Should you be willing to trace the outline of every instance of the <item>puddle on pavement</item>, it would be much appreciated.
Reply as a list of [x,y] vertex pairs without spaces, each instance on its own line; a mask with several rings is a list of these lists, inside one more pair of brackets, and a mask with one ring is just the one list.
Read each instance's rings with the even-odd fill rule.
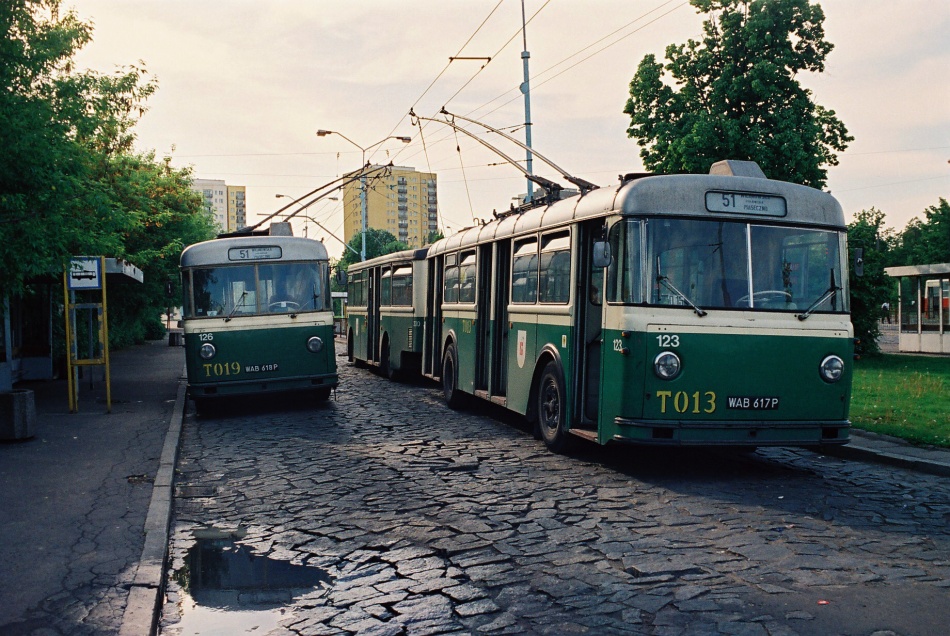
[[175,580],[180,584],[182,593],[181,619],[172,632],[184,636],[230,636],[243,633],[262,635],[277,627],[280,620],[290,617],[287,608],[295,598],[331,584],[331,577],[322,569],[276,560],[257,554],[250,548],[236,543],[246,535],[246,531],[231,532],[210,528],[194,531],[195,543],[189,550],[183,567],[175,572]]

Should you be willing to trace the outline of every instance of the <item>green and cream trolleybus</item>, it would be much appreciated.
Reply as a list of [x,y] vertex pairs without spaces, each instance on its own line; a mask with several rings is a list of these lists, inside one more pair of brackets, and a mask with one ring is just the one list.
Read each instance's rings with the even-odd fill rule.
[[182,252],[183,318],[189,393],[200,410],[212,400],[237,395],[284,391],[312,391],[319,399],[326,399],[338,382],[334,345],[333,316],[329,284],[329,263],[326,248],[321,242],[301,237],[252,235],[217,239],[189,246]]
[[390,378],[396,374],[409,371],[418,373],[421,369],[424,323],[424,314],[426,307],[426,248],[389,254],[351,265],[347,272],[347,358],[357,366],[373,365]]
[[527,416],[551,450],[560,451],[579,436],[602,444],[615,441],[662,445],[805,446],[844,444],[849,440],[849,411],[854,343],[849,311],[846,229],[842,209],[832,196],[812,188],[767,179],[754,162],[723,161],[713,165],[709,175],[626,176],[618,186],[601,188],[499,218],[433,243],[426,252],[426,295],[423,374],[441,381],[446,401],[454,408],[475,395]]

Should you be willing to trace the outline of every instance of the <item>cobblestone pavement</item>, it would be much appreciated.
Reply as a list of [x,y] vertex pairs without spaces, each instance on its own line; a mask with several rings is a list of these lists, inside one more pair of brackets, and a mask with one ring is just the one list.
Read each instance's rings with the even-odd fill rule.
[[239,404],[213,418],[186,417],[180,460],[167,599],[161,629],[168,636],[182,633],[187,612],[181,572],[196,529],[211,527],[243,535],[239,542],[259,555],[321,569],[329,578],[320,586],[265,599],[280,605],[278,620],[254,634],[510,634],[938,634],[950,623],[950,480],[793,449],[763,449],[749,455],[586,447],[570,458],[549,453],[515,417],[481,409],[458,413],[446,409],[436,386],[424,382],[394,384],[365,370],[350,369],[341,357],[341,387],[336,400],[320,406],[300,402],[280,408]]

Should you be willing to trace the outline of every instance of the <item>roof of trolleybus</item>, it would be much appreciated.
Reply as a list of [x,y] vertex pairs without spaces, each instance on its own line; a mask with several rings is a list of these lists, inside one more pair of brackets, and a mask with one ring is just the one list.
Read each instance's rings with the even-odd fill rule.
[[[684,174],[646,176],[624,182],[617,186],[600,187],[583,195],[577,195],[497,219],[482,226],[473,227],[438,241],[428,248],[430,256],[503,238],[516,236],[611,214],[630,216],[667,216],[726,219],[731,218],[737,221],[845,229],[844,213],[840,205],[830,194],[805,186],[763,178],[738,176]],[[773,213],[766,214],[711,212],[707,205],[707,196],[711,194],[758,195],[767,199],[782,201],[781,214]]]
[[[328,260],[328,253],[323,243],[310,238],[282,236],[250,236],[216,239],[194,244],[186,248],[181,255],[180,266],[184,268],[214,265],[238,264],[250,262]],[[252,249],[250,254],[236,256],[233,250]]]
[[347,271],[354,272],[370,267],[378,265],[383,265],[395,262],[400,262],[418,260],[424,260],[430,247],[426,246],[421,248],[417,248],[395,252],[372,258],[364,261],[351,264]]

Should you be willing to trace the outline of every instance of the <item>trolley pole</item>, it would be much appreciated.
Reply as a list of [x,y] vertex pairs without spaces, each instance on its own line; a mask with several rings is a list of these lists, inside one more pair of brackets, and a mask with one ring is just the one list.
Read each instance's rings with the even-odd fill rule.
[[[527,150],[526,151],[526,168],[528,176],[533,174],[533,157],[531,149],[532,145],[530,102],[529,63],[530,54],[527,50],[525,12],[524,0],[522,0],[523,36],[523,45],[524,49],[521,54],[523,62],[523,72],[524,80],[520,87],[520,89],[524,96],[525,110],[525,134]],[[526,203],[530,203],[533,199],[533,182],[529,179],[527,183]]]

